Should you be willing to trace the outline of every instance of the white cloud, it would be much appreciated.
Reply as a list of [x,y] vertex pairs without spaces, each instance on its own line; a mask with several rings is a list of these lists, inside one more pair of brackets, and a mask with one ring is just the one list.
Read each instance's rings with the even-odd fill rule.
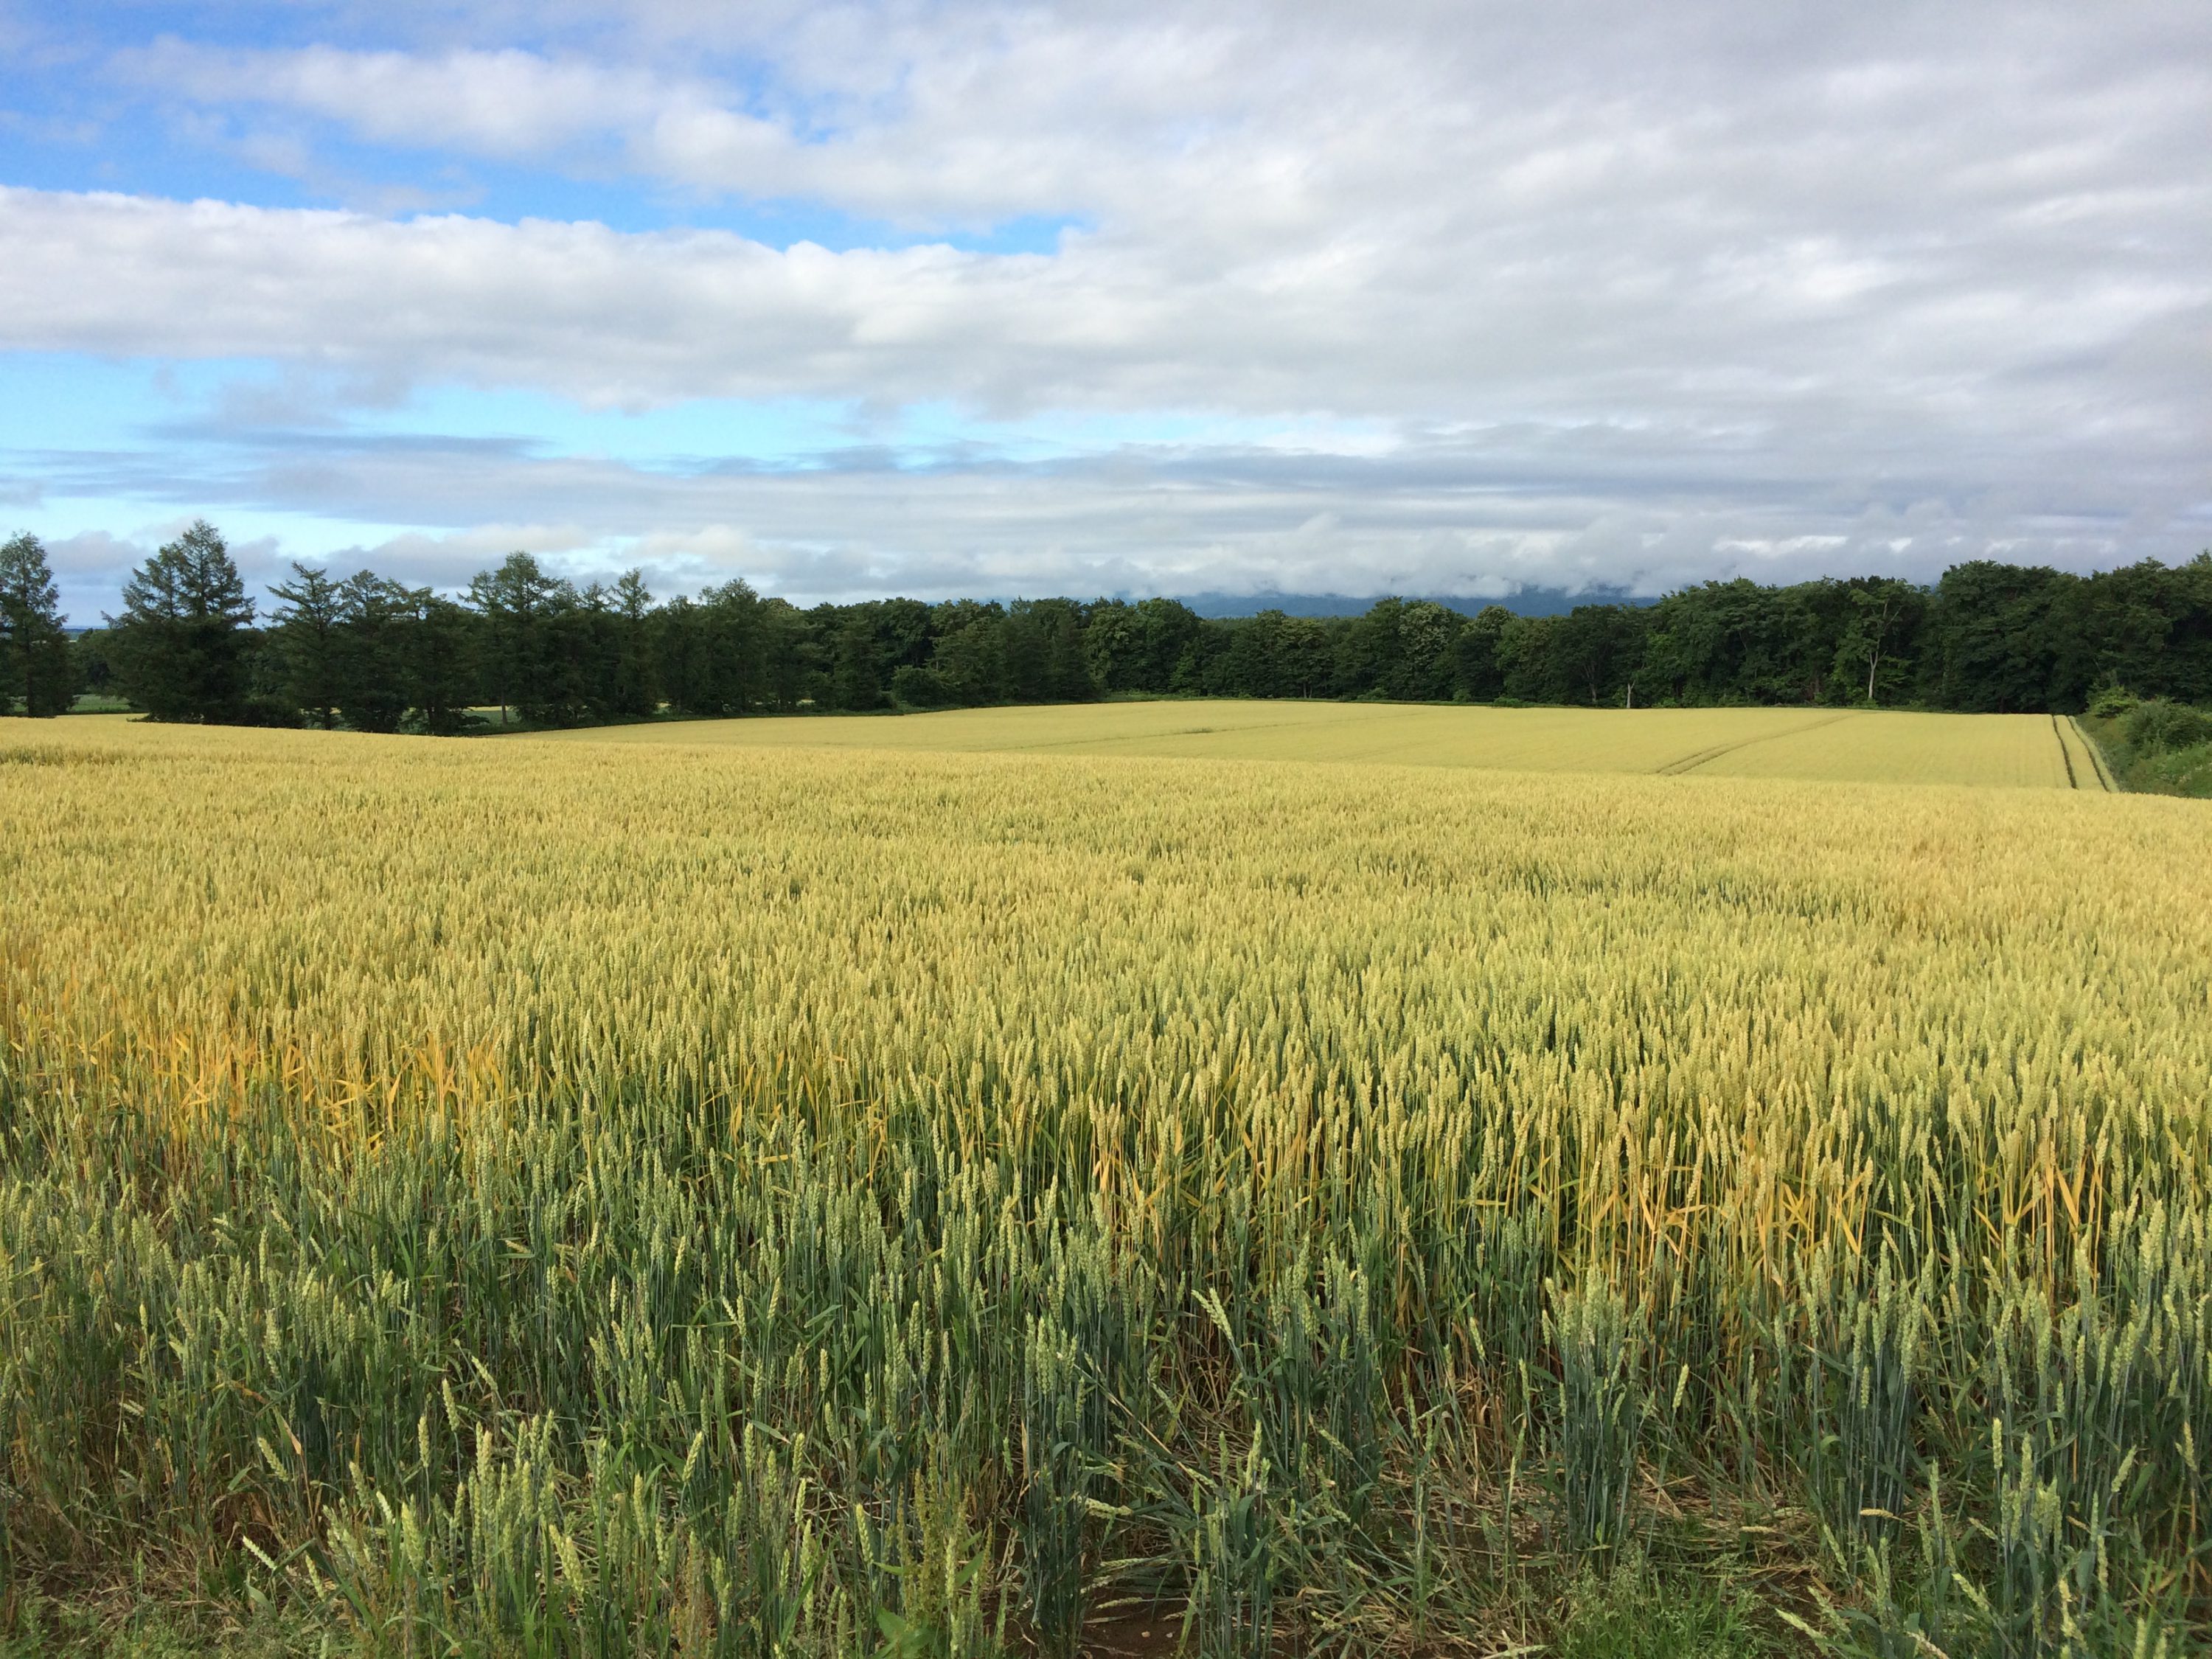
[[442,13],[417,41],[243,52],[171,40],[118,59],[118,70],[303,178],[333,137],[452,163],[479,158],[954,231],[1030,214],[1077,223],[1050,253],[987,254],[951,246],[776,248],[733,234],[0,190],[0,349],[270,361],[381,388],[456,382],[630,408],[706,398],[830,397],[872,405],[1237,416],[1289,435],[1210,452],[1117,449],[1065,467],[741,479],[537,459],[410,471],[365,450],[269,454],[199,483],[210,495],[386,522],[574,524],[601,557],[631,537],[673,570],[785,558],[822,580],[1075,578],[1291,586],[1518,580],[1521,569],[1671,580],[1746,559],[1764,568],[2008,542],[2079,561],[2105,548],[2178,552],[2203,533],[2212,483],[2212,14],[2191,1],[2110,9],[1990,3],[1746,11],[1717,0],[1659,9],[1621,3],[1516,6],[562,6],[526,48],[484,22]]
[[349,52],[322,45],[286,51],[212,49],[167,39],[119,55],[116,66],[131,80],[202,106],[256,106],[294,111],[341,124],[363,139],[421,149],[451,147],[500,158],[539,154],[598,133],[650,122],[678,94],[647,70],[609,68],[581,61],[556,62],[521,50],[457,51],[428,56],[392,51]]
[[0,189],[0,234],[21,256],[0,269],[0,346],[174,357],[263,357],[393,379],[536,387],[594,404],[647,404],[695,398],[827,394],[892,402],[948,398],[996,408],[1178,409],[1417,417],[1534,416],[1634,419],[1721,430],[1794,421],[1895,422],[1900,436],[1970,422],[1978,434],[2064,438],[2092,419],[2191,442],[2206,432],[2204,400],[2182,384],[2157,385],[2155,403],[2119,368],[2144,336],[2197,333],[2212,319],[2212,274],[2024,258],[1963,274],[1948,251],[1914,276],[1843,295],[1796,243],[1738,257],[1648,240],[1630,252],[1587,249],[1571,283],[1547,267],[1487,260],[1473,237],[1464,270],[1434,273],[1356,244],[1291,250],[1207,276],[1174,277],[1161,251],[1080,238],[1056,255],[970,253],[940,245],[834,252],[807,243],[780,251],[720,231],[621,234],[598,225],[442,216],[395,222],[356,214]]
[[[452,589],[518,546],[586,580],[642,564],[659,592],[689,591],[737,575],[799,600],[875,594],[1400,592],[1493,595],[1516,586],[1625,586],[1644,593],[1733,573],[1790,580],[1844,568],[1925,577],[2002,538],[2016,556],[2077,566],[2195,550],[2174,524],[2136,538],[2118,517],[2068,511],[2063,486],[2037,494],[2030,482],[1994,515],[1981,501],[1947,500],[1928,479],[1900,482],[1895,505],[1876,505],[1791,475],[1787,456],[1753,450],[1701,461],[1614,433],[1603,465],[1591,465],[1582,434],[1498,428],[1408,438],[1383,458],[1248,448],[1125,448],[1100,457],[1022,465],[987,459],[917,471],[867,455],[800,471],[657,471],[613,461],[420,441],[393,443],[331,434],[265,462],[247,451],[200,485],[211,518],[261,525],[347,506],[445,530],[289,545],[283,558],[311,556]],[[64,480],[84,492],[161,494],[174,481],[109,471]]]

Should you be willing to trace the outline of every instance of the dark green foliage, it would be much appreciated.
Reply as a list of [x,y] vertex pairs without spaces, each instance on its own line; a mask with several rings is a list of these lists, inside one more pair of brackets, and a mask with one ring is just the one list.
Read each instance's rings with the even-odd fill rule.
[[931,664],[953,702],[972,706],[1003,701],[1008,694],[1003,607],[957,600],[938,608],[939,635]]
[[1504,669],[1499,653],[1504,633],[1515,621],[1512,613],[1500,605],[1485,606],[1461,631],[1454,645],[1455,694],[1474,702],[1489,702],[1503,695],[1504,688]]
[[407,632],[428,597],[363,570],[338,586],[337,698],[345,722],[358,732],[395,732],[415,698],[410,684]]
[[503,722],[510,708],[532,724],[566,724],[580,711],[565,671],[562,634],[578,600],[573,587],[545,573],[532,556],[518,550],[495,570],[479,574],[470,585],[469,602],[479,618],[480,656],[487,690],[500,706]]
[[943,677],[933,669],[902,665],[893,673],[891,689],[893,698],[905,707],[925,710],[948,707],[957,702]]
[[[862,607],[853,607],[842,616],[821,617],[817,624],[829,639],[829,706],[842,711],[862,712],[875,709],[884,702],[887,677],[884,655],[874,620]],[[834,613],[836,607],[823,607]]]
[[607,629],[611,670],[604,699],[611,715],[641,720],[658,710],[661,695],[653,647],[653,601],[640,570],[632,569],[621,578],[612,592]]
[[[1458,665],[1457,640],[1466,621],[1456,613],[1431,601],[1387,599],[1337,629],[1334,654],[1334,688],[1346,696],[1376,690],[1390,699],[1406,701],[1449,701],[1455,690]],[[1295,619],[1283,618],[1285,631],[1295,630]]]
[[2160,698],[2140,699],[2116,684],[2100,687],[2091,701],[2088,725],[2122,787],[2131,790],[2198,797],[2212,797],[2212,711]]
[[1089,701],[1097,693],[1082,645],[1083,607],[1067,599],[1017,601],[1007,611],[1001,626],[1005,691],[1012,702],[1026,702]]
[[1972,561],[1948,570],[1938,585],[1935,671],[1941,701],[1971,712],[2027,712],[2056,707],[2063,701],[2069,671],[2076,669],[2063,622],[2075,579],[2051,570],[2008,566],[1988,561]]
[[1547,1650],[1560,1659],[1751,1659],[1783,1650],[1759,1631],[1750,1601],[1723,1580],[1677,1578],[1662,1582],[1645,1573],[1626,1569],[1605,1578],[1589,1577],[1575,1587],[1559,1641]]
[[1305,697],[1328,694],[1334,675],[1328,629],[1315,619],[1287,617],[1279,611],[1265,611],[1234,629],[1228,646],[1213,665],[1224,683],[1249,689],[1249,695],[1273,697]]
[[1647,614],[1640,609],[1614,605],[1583,605],[1557,621],[1554,634],[1555,676],[1568,695],[1564,700],[1597,705],[1613,702],[1614,688],[1632,686],[1648,623]]
[[821,645],[804,614],[785,599],[771,598],[761,601],[759,611],[760,635],[759,663],[762,672],[762,696],[764,706],[781,713],[794,710],[805,702],[820,702],[823,680]]
[[75,694],[76,674],[58,608],[58,593],[42,543],[26,532],[0,545],[0,714],[17,712],[37,719],[62,714]]
[[1555,617],[1516,617],[1502,630],[1494,657],[1501,677],[1501,698],[1524,704],[1566,702],[1572,685],[1558,648],[1559,619]]
[[[1205,653],[1200,641],[1206,626],[1198,615],[1179,601],[1158,597],[1137,602],[1101,601],[1091,607],[1085,642],[1095,680],[1106,693],[1195,691]],[[1322,688],[1316,686],[1304,695],[1323,695]]]
[[255,611],[221,534],[204,520],[198,520],[175,541],[166,544],[126,582],[122,617],[110,618],[109,653],[120,692],[156,720],[228,722],[246,719],[251,690],[247,668],[248,629]]
[[275,693],[291,708],[302,711],[326,730],[341,722],[356,731],[387,733],[400,730],[412,709],[422,730],[441,733],[459,731],[476,690],[469,617],[458,607],[425,590],[412,590],[366,571],[334,582],[323,572],[295,563],[294,579],[270,590],[282,603],[263,641],[264,657],[272,662]]
[[417,589],[410,623],[404,631],[404,653],[403,662],[413,714],[423,731],[434,735],[454,735],[467,728],[472,718],[469,713],[478,680],[477,634],[471,614],[456,602]]
[[748,583],[738,580],[703,591],[696,601],[680,598],[654,611],[647,633],[660,690],[676,712],[697,716],[738,715],[757,707],[768,694],[769,626],[766,606]]
[[112,653],[112,635],[110,629],[90,629],[75,637],[69,644],[70,684],[82,694],[101,697],[116,697],[119,692]]
[[1766,588],[1741,578],[1674,593],[1652,608],[1644,665],[1644,702],[1669,701],[1686,704],[1816,702],[1836,700],[1832,664],[1838,654],[1856,648],[1846,637],[1868,631],[1844,584],[1822,582],[1787,588]]
[[1921,695],[1939,706],[1969,710],[2078,712],[2094,687],[2122,682],[2141,694],[2190,702],[2212,702],[2212,552],[2180,567],[2167,568],[2151,561],[2088,577],[1978,561],[1948,570],[1935,591],[1926,631],[1930,646],[1923,669]]
[[2122,732],[2131,749],[2141,756],[2174,752],[2212,742],[2212,712],[2156,699],[2136,705],[2122,720]]
[[[1104,696],[1370,699],[1614,707],[1747,705],[1903,706],[1998,712],[2119,713],[2118,685],[2162,704],[2212,701],[2212,552],[2173,568],[2149,561],[2090,577],[1977,560],[1953,568],[1931,591],[1894,578],[1862,577],[1772,588],[1741,578],[1679,591],[1650,605],[1585,604],[1562,616],[1521,617],[1493,604],[1470,616],[1430,599],[1383,599],[1358,617],[1300,617],[1272,608],[1244,619],[1206,619],[1175,599],[925,603],[902,599],[799,609],[737,580],[656,605],[636,570],[610,588],[574,586],[520,551],[472,580],[465,607],[362,572],[341,582],[296,564],[259,648],[247,627],[252,612],[217,534],[202,522],[134,576],[126,614],[99,644],[51,656],[46,685],[121,690],[159,719],[288,721],[301,709],[316,724],[374,731],[460,731],[471,702],[499,706],[501,721],[549,726],[651,718],[663,709],[689,717],[1078,702]],[[11,633],[0,632],[0,661],[11,687],[25,671]],[[2192,748],[2163,735],[2146,756]]]
[[325,730],[334,726],[341,695],[340,587],[325,572],[295,562],[293,580],[271,586],[271,593],[281,604],[271,614],[270,640],[279,656],[283,690],[298,708],[313,716]]
[[1862,700],[1870,706],[1899,700],[1907,687],[1911,657],[1928,611],[1927,599],[1921,590],[1896,579],[1861,578],[1842,584],[1831,673],[1854,701]]

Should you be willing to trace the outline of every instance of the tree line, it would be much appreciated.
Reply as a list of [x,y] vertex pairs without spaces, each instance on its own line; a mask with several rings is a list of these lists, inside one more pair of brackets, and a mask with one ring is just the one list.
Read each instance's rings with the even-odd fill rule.
[[200,520],[135,570],[106,627],[67,639],[42,546],[21,534],[0,548],[0,706],[56,714],[84,690],[120,697],[156,719],[457,733],[480,723],[479,708],[544,727],[678,715],[943,708],[1153,694],[1601,705],[1850,704],[1995,712],[2080,712],[2099,686],[2124,685],[2140,696],[2212,705],[2212,552],[2174,568],[2151,560],[2088,576],[1982,560],[1952,566],[1932,587],[1877,576],[1771,586],[1741,579],[1685,588],[1652,603],[1584,604],[1563,615],[1524,617],[1493,604],[1468,613],[1428,599],[1384,599],[1358,617],[1205,618],[1176,599],[877,600],[802,608],[736,580],[657,604],[637,571],[609,586],[570,583],[519,551],[450,598],[362,571],[340,580],[305,564],[270,590],[265,611],[251,599],[219,532]]

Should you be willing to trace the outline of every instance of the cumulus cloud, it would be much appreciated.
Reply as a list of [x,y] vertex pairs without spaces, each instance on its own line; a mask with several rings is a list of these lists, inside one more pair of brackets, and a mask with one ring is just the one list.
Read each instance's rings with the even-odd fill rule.
[[1492,257],[1470,235],[1465,266],[1437,270],[1433,251],[1388,258],[1378,246],[1296,248],[1243,267],[1176,278],[1158,251],[1080,238],[1057,255],[970,253],[942,245],[836,252],[807,243],[781,251],[719,230],[622,234],[597,224],[440,216],[396,222],[356,214],[0,188],[0,233],[27,255],[0,270],[0,346],[178,357],[263,357],[411,379],[532,386],[604,404],[814,392],[897,401],[948,397],[998,409],[1070,407],[1428,415],[1453,410],[1667,422],[1728,436],[1803,420],[1833,428],[1856,420],[2048,430],[2062,410],[2074,422],[2201,438],[2206,413],[2181,383],[2130,380],[2114,370],[2212,325],[2212,276],[2019,253],[1968,273],[1947,247],[1873,297],[1844,263],[1794,242],[1742,252],[1646,240],[1580,250],[1571,283],[1549,266]]
[[[1106,447],[1053,464],[830,465],[781,475],[424,445],[408,455],[349,442],[269,447],[267,416],[234,410],[234,445],[197,474],[201,495],[421,526],[439,547],[489,524],[575,526],[582,562],[634,549],[684,580],[739,564],[792,583],[1295,587],[1672,581],[1740,567],[1774,575],[2004,546],[2076,562],[2142,551],[2185,556],[2212,515],[2212,14],[2185,0],[2094,11],[2048,3],[1766,9],[1720,3],[1447,6],[706,6],[646,1],[464,19],[398,6],[384,38],[254,47],[163,40],[113,55],[107,72],[175,112],[284,151],[295,176],[333,143],[595,177],[726,204],[797,200],[946,239],[834,249],[708,229],[618,230],[586,219],[392,213],[0,188],[0,349],[266,361],[381,390],[458,383],[636,409],[703,398],[830,398],[884,407],[935,401],[999,417],[1054,410],[1279,420],[1286,442]],[[1048,252],[981,252],[968,234],[1026,215],[1070,225]],[[32,481],[56,489],[78,464],[57,456]],[[427,541],[393,552],[441,570]],[[1350,447],[1294,435],[1358,430]]]

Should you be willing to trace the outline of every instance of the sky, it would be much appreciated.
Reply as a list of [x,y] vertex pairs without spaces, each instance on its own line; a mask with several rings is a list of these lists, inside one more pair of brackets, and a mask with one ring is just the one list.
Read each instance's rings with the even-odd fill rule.
[[1527,588],[1657,592],[1708,578],[1936,574],[1978,556],[2087,570],[2212,546],[2212,7],[2199,0],[1511,3],[726,3],[725,0],[0,3],[0,528],[43,538],[75,621],[116,609],[127,570],[197,516],[216,523],[256,585],[301,562],[452,589],[515,548],[583,582],[639,567],[664,596],[738,577],[794,599],[1141,593],[1506,595]]

